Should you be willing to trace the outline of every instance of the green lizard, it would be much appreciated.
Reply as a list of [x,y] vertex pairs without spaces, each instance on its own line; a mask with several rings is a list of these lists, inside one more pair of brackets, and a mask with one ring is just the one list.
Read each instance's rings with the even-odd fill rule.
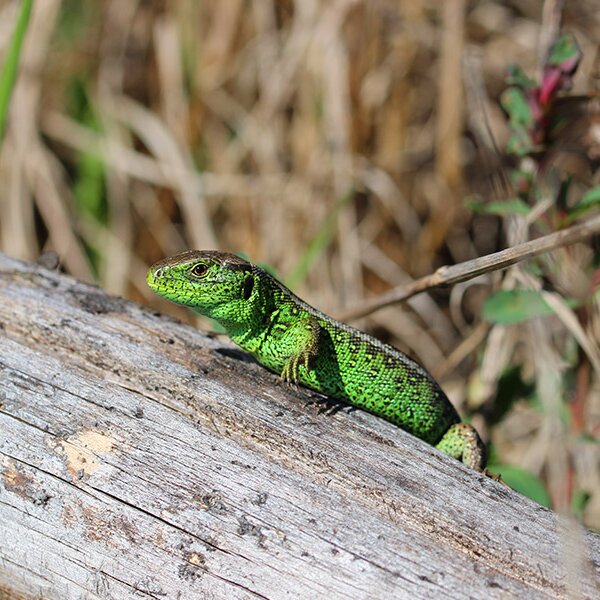
[[461,422],[457,412],[444,393],[427,371],[403,353],[358,330],[337,321],[306,304],[267,272],[235,255],[213,251],[190,251],[161,261],[150,267],[146,281],[153,291],[171,301],[188,307],[219,322],[236,344],[253,355],[261,364],[281,375],[284,380],[296,382],[380,416],[475,469],[482,470],[485,466],[485,448],[476,431],[471,425]]

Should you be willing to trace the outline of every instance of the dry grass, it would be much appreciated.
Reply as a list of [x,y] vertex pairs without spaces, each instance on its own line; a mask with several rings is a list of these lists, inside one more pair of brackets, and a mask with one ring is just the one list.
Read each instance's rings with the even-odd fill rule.
[[[44,249],[58,252],[67,271],[84,280],[95,280],[107,290],[186,315],[152,297],[143,280],[148,263],[191,247],[239,251],[276,267],[302,297],[325,311],[336,312],[443,265],[460,262],[527,240],[535,231],[524,218],[506,221],[470,214],[462,199],[475,191],[488,198],[507,193],[495,147],[503,148],[508,133],[497,102],[507,64],[517,62],[532,75],[539,66],[539,52],[555,24],[551,3],[536,1],[518,3],[414,0],[182,1],[169,3],[117,0],[88,3],[46,0],[35,5],[0,162],[0,248],[13,256],[34,260]],[[591,246],[562,249],[540,262],[539,274],[516,266],[504,277],[496,273],[380,311],[359,324],[418,358],[427,368],[443,376],[443,385],[463,412],[486,406],[495,396],[499,380],[509,366],[518,365],[537,390],[538,404],[517,400],[506,417],[490,431],[479,415],[474,421],[492,441],[499,462],[523,465],[544,480],[555,507],[568,513],[575,494],[590,494],[582,520],[600,529],[599,445],[584,441],[583,434],[597,439],[600,431],[600,376],[594,367],[600,336],[599,300],[575,312],[561,297],[583,297],[590,276]],[[517,285],[538,289],[543,285],[560,293],[550,296],[558,315],[518,327],[490,326],[480,320],[482,301],[495,289]],[[563,26],[574,32],[586,56],[575,83],[582,92],[591,86],[600,21],[595,2],[580,1],[562,11]],[[14,1],[0,2],[0,52],[6,48],[16,14]],[[568,424],[563,412],[573,412]]]

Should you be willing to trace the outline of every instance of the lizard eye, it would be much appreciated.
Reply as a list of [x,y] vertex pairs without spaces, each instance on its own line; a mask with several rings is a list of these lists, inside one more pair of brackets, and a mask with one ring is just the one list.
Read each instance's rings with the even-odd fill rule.
[[198,263],[193,267],[191,271],[193,275],[197,277],[201,277],[205,276],[208,270],[208,267],[203,263]]

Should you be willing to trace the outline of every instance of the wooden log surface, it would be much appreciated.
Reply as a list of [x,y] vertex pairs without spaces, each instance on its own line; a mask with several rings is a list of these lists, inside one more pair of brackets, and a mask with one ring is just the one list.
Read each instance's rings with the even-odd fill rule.
[[474,472],[382,420],[357,410],[324,414],[315,393],[287,387],[224,340],[213,339],[173,319],[35,265],[0,257],[0,598],[119,598],[193,599],[198,598],[599,598],[600,538],[496,482]]

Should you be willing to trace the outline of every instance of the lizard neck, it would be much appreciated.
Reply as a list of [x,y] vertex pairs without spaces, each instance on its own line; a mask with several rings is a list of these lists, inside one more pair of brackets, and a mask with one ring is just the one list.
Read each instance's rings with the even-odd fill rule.
[[248,298],[242,298],[231,301],[225,306],[219,307],[213,317],[224,327],[232,340],[244,349],[252,351],[256,342],[268,328],[268,317],[274,302],[273,290],[268,281],[269,275],[258,268],[254,274],[254,283],[252,292]]

